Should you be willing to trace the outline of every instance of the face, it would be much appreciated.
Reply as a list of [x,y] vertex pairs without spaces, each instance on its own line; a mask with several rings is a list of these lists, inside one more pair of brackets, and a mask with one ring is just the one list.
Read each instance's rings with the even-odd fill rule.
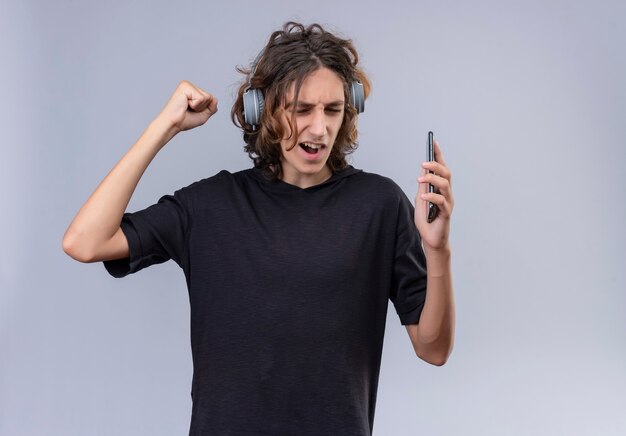
[[[344,117],[344,87],[343,82],[337,74],[328,68],[322,67],[306,77],[301,86],[297,106],[293,105],[295,85],[293,83],[286,97],[285,111],[282,121],[287,136],[281,141],[281,161],[283,174],[282,179],[287,182],[302,187],[308,187],[322,182],[331,176],[332,172],[326,164]],[[295,113],[295,123],[297,127],[298,137],[295,147],[293,147],[293,136],[289,138],[290,131],[286,119]]]

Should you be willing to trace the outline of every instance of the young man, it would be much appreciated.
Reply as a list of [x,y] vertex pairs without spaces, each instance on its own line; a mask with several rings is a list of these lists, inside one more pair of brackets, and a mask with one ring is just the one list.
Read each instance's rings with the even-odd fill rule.
[[[271,36],[269,42],[246,74],[230,116],[243,131],[245,147],[255,166],[232,174],[226,170],[164,196],[145,210],[123,213],[141,176],[158,151],[177,133],[202,125],[218,110],[215,97],[187,81],[181,82],[163,110],[82,207],[65,234],[63,248],[71,257],[84,262],[103,261],[108,273],[118,278],[172,258],[184,271],[190,298],[193,365],[191,435],[274,435],[372,434],[388,300],[392,301],[418,356],[431,364],[444,365],[453,347],[454,309],[448,238],[453,201],[449,170],[436,143],[435,162],[423,164],[416,209],[392,179],[351,167],[344,158],[356,148],[356,118],[370,87],[352,43],[318,27],[289,23]],[[427,202],[435,203],[441,212],[433,222],[427,222]],[[436,186],[438,193],[427,193],[428,182]]]

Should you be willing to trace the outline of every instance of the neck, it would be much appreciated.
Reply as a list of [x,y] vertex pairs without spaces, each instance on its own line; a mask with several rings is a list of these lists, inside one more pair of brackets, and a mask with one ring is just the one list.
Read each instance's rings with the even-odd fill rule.
[[319,172],[310,174],[304,173],[285,171],[286,167],[284,164],[282,170],[281,180],[285,182],[299,187],[303,189],[320,184],[327,180],[332,176],[332,172],[328,166],[324,165],[323,169]]

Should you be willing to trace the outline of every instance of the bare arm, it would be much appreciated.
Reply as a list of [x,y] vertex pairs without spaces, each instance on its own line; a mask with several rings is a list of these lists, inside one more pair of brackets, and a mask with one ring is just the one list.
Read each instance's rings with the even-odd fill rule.
[[[426,362],[439,366],[444,365],[453,349],[455,330],[455,309],[450,260],[451,254],[449,239],[451,214],[454,206],[454,198],[451,185],[451,172],[444,160],[438,141],[434,140],[435,161],[424,162],[422,174],[418,179],[420,186],[416,196],[415,223],[422,238],[427,264],[427,296],[419,323],[405,326],[417,355]],[[431,223],[427,223],[428,201],[439,206],[439,214]],[[427,186],[430,182],[439,192],[429,193]],[[434,172],[426,174],[426,169]]]
[[427,362],[439,366],[445,364],[452,351],[454,342],[455,322],[455,309],[450,260],[451,255],[450,248],[446,247],[440,250],[430,250],[426,251],[427,261],[427,269],[428,279],[426,300],[419,324],[410,324],[405,326],[418,357]]
[[140,179],[148,166],[156,155],[178,132],[196,127],[205,123],[217,110],[217,99],[186,81],[182,81],[159,116],[148,126],[137,141],[107,175],[79,211],[64,234],[62,245],[63,251],[76,260],[83,262],[91,262],[128,257],[129,253],[127,240],[120,228],[121,219]]
[[[98,261],[102,255],[115,254],[112,258],[128,256],[128,244],[122,233],[116,234],[120,228],[121,218],[140,179],[148,166],[161,148],[174,136],[175,132],[160,120],[156,119],[146,129],[138,140],[127,152],[102,181],[77,214],[66,231],[62,242],[63,250],[74,259],[84,262]],[[106,251],[115,251],[115,253],[97,253],[104,245],[115,236],[115,244]]]

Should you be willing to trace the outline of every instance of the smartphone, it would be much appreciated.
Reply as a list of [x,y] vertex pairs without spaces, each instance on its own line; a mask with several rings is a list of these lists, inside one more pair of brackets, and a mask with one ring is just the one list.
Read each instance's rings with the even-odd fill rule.
[[[427,156],[427,161],[435,161],[434,152],[434,136],[432,131],[428,131]],[[428,205],[428,212],[427,221],[430,223],[437,217],[438,213],[438,208],[436,204],[429,202]],[[429,193],[437,192],[432,184],[431,184],[429,184]],[[432,171],[428,170],[429,173],[435,173]]]

